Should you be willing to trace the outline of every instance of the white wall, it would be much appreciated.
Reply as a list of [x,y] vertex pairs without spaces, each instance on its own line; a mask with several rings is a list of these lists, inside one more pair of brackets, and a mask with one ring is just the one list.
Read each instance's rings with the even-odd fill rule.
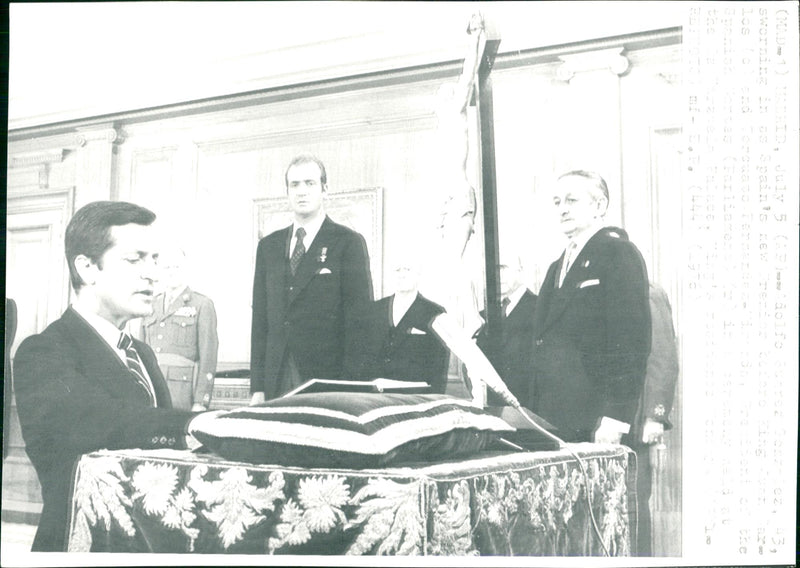
[[472,13],[480,10],[502,38],[501,53],[682,25],[685,2],[185,2],[106,2],[102,3],[12,4],[10,8],[10,47],[9,128],[14,129],[229,94],[464,58],[465,30]]

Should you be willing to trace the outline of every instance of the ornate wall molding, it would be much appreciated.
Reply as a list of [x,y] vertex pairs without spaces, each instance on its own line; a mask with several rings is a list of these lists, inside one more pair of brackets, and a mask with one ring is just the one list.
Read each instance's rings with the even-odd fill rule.
[[618,76],[622,76],[629,70],[631,65],[629,59],[624,53],[625,47],[617,47],[613,48],[558,56],[563,63],[556,69],[556,75],[559,80],[569,82],[576,74],[594,71],[606,70]]
[[347,139],[353,136],[373,136],[432,129],[436,127],[436,117],[431,113],[421,113],[398,116],[332,122],[322,125],[305,126],[298,128],[289,128],[247,136],[239,136],[206,140],[194,140],[199,152],[204,155],[225,152],[247,151],[255,149],[260,149],[306,141],[310,138],[324,139]]
[[75,129],[78,131],[75,137],[75,142],[78,147],[83,147],[89,143],[94,142],[102,142],[120,144],[125,141],[124,135],[121,130],[111,126],[103,128],[91,127]]
[[63,160],[67,150],[63,148],[59,148],[40,152],[19,154],[10,156],[10,163],[8,164],[10,168],[21,168],[46,165],[48,164],[59,163]]

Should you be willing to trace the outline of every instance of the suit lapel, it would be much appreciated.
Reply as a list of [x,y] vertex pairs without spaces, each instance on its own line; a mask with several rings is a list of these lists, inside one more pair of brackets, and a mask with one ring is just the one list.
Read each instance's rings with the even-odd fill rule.
[[[70,307],[64,314],[63,318],[81,354],[80,359],[86,370],[86,376],[97,382],[106,390],[124,393],[125,398],[140,400],[144,405],[149,405],[149,401],[143,390],[132,376],[131,372],[112,347],[99,335],[95,329]],[[156,385],[161,375],[156,364],[152,361],[147,361],[140,355],[147,350],[142,348],[141,342],[134,340],[138,351],[157,393],[159,389]],[[163,398],[157,394],[157,400],[161,405]]]
[[70,307],[64,315],[65,322],[71,331],[71,335],[81,352],[81,361],[87,370],[87,376],[91,377],[107,387],[116,390],[121,389],[127,392],[140,394],[141,390],[132,377],[129,369],[114,350],[97,332],[93,327]]
[[535,318],[537,325],[538,333],[542,333],[551,327],[560,317],[570,302],[575,290],[571,280],[574,276],[576,263],[583,254],[582,250],[559,288],[555,287],[563,260],[563,256],[552,265],[542,287]]
[[[582,249],[572,263],[560,288],[555,288],[555,279],[551,280],[549,285],[551,289],[547,290],[550,300],[544,318],[543,326],[539,329],[543,332],[559,319],[564,311],[572,302],[577,290],[577,285],[583,278],[585,268],[584,264],[588,264],[586,259],[592,255],[596,236],[592,236]],[[560,261],[555,263],[551,268],[554,277],[560,272],[563,253]],[[541,297],[536,310],[542,307]],[[541,289],[544,295],[544,287],[548,279]]]
[[325,248],[326,252],[325,256],[329,255],[332,248],[336,241],[336,231],[333,223],[327,215],[321,226],[310,247],[306,252],[303,257],[292,280],[292,289],[289,294],[289,303],[291,303],[308,284],[316,274],[318,269],[321,268],[322,249]]
[[288,255],[292,227],[291,225],[267,238],[262,254],[262,261],[267,268],[265,271],[264,292],[270,299],[270,303],[276,306],[284,306],[287,288],[286,284],[289,277],[289,266]]
[[528,305],[533,299],[532,293],[528,290],[526,290],[511,312],[505,317],[506,321],[506,327],[510,328],[522,327],[525,323],[525,318],[530,311]]

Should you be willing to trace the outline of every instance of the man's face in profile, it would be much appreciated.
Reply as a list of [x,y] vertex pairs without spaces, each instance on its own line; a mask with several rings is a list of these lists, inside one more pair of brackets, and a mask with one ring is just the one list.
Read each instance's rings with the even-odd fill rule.
[[116,324],[123,323],[133,318],[152,314],[153,308],[154,284],[156,277],[158,255],[153,230],[150,226],[128,224],[120,226],[115,226],[110,229],[113,244],[104,254],[98,264],[98,269],[95,273],[94,293],[97,300],[98,315]]
[[286,176],[288,197],[291,209],[299,219],[310,219],[315,217],[319,212],[322,206],[325,189],[321,182],[321,173],[318,165],[312,161],[293,165],[288,171]]
[[569,237],[579,234],[595,224],[604,212],[605,204],[605,199],[599,200],[596,194],[600,191],[595,189],[594,184],[591,180],[579,176],[572,175],[561,178],[557,181],[553,194],[553,203],[558,216],[561,229],[564,234]]

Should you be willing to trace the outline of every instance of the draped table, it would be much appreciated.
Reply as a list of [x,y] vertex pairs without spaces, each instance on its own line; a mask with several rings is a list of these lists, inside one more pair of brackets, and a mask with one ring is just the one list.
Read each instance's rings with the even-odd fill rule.
[[[567,450],[511,453],[485,452],[464,460],[378,469],[313,469],[231,462],[214,455],[171,450],[102,450],[82,456],[76,467],[67,550],[79,552],[120,552],[333,555],[604,555],[588,514],[585,480],[574,457]],[[635,470],[631,450],[620,445],[575,444],[573,448],[585,461],[593,512],[606,549],[613,556],[631,555],[632,526],[635,522]]]

